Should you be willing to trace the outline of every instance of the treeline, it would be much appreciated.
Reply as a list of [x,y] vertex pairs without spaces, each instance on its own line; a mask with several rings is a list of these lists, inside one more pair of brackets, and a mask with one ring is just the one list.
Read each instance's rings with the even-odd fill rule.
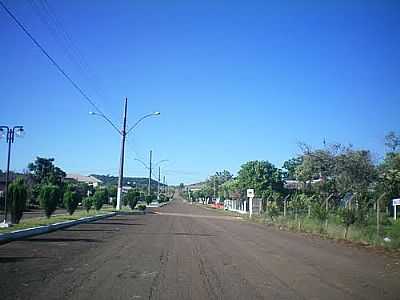
[[[126,186],[134,186],[140,189],[145,189],[148,185],[148,178],[140,177],[124,177],[123,181],[123,185]],[[92,174],[89,176],[92,176],[102,181],[102,183],[106,186],[118,185],[118,178],[117,176],[105,175]],[[151,188],[155,189],[158,185],[158,182],[152,178],[151,181]],[[161,182],[159,186],[164,186]]]
[[[105,189],[95,189],[87,184],[73,181],[65,181],[66,173],[60,168],[54,165],[54,158],[47,158],[37,157],[37,159],[28,165],[27,171],[23,174],[16,175],[16,179],[10,183],[8,188],[7,207],[11,217],[11,223],[18,224],[23,215],[23,212],[28,208],[40,208],[44,210],[45,214],[49,219],[57,208],[65,208],[71,216],[74,213],[80,203],[86,203],[86,207],[90,201],[90,206],[100,210],[103,204],[109,202],[110,197],[116,197],[116,188],[112,187]],[[4,210],[4,199],[0,202]]]
[[[57,208],[65,208],[71,216],[80,204],[88,213],[92,208],[97,211],[101,210],[104,204],[110,204],[115,208],[117,204],[117,184],[112,185],[108,180],[105,185],[94,188],[93,186],[72,180],[65,180],[66,173],[60,168],[55,165],[53,158],[47,158],[37,157],[35,161],[29,164],[25,174],[16,175],[16,179],[9,184],[7,202],[7,210],[11,216],[11,223],[18,224],[23,215],[23,212],[28,208],[36,208],[40,207],[49,219]],[[122,201],[124,206],[128,206],[134,209],[139,201],[148,204],[155,201],[160,203],[169,201],[170,197],[166,195],[164,185],[160,185],[160,195],[154,194],[154,186],[150,195],[147,194],[147,185],[143,184],[143,188],[136,187],[123,194]],[[0,208],[4,209],[4,199],[0,199]],[[143,209],[143,206],[138,207]]]
[[400,136],[391,131],[386,137],[386,145],[388,150],[382,160],[378,162],[374,161],[370,151],[355,149],[351,146],[345,146],[338,144],[325,145],[319,149],[313,149],[305,144],[300,144],[301,154],[284,162],[282,168],[278,168],[267,161],[250,161],[242,165],[236,177],[227,171],[219,172],[209,178],[201,190],[191,193],[192,200],[200,201],[217,197],[222,201],[226,199],[246,199],[246,189],[251,188],[255,189],[256,197],[262,199],[262,212],[272,221],[283,217],[287,218],[290,211],[300,229],[306,218],[316,220],[320,226],[319,230],[323,232],[327,230],[328,222],[341,223],[345,228],[344,235],[347,239],[349,227],[354,224],[360,227],[367,227],[373,223],[378,227],[375,234],[379,236],[380,225],[393,225],[391,221],[387,218],[392,212],[391,200],[400,196]]

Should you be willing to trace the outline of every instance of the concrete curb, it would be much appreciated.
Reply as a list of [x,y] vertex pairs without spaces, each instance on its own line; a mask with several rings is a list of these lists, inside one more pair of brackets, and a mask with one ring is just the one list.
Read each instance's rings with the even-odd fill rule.
[[92,222],[98,220],[108,218],[117,215],[117,213],[113,212],[106,214],[88,217],[81,218],[77,220],[68,221],[57,223],[31,228],[23,229],[5,233],[0,234],[0,244],[6,243],[11,241],[25,238],[46,233],[80,224]]
[[143,215],[147,213],[144,211],[118,211],[117,214],[120,215]]

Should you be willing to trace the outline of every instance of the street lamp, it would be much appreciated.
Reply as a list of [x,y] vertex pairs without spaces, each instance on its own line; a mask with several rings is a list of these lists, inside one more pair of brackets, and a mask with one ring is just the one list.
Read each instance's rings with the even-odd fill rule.
[[[148,195],[152,194],[151,193],[151,180],[153,168],[157,167],[158,166],[162,163],[164,162],[168,162],[168,160],[166,159],[159,161],[153,165],[151,160],[152,158],[152,151],[150,151],[150,167],[144,162],[141,160],[137,158],[135,158],[133,159],[139,162],[148,170],[149,170],[148,189]],[[160,193],[160,179],[161,181],[160,174],[160,168],[159,166],[158,183],[158,190],[157,199],[159,199]]]
[[122,137],[121,142],[120,166],[119,171],[119,176],[117,192],[117,205],[116,209],[119,210],[121,209],[121,198],[122,194],[123,176],[124,161],[125,147],[125,141],[127,134],[133,130],[141,121],[149,117],[156,116],[160,115],[160,112],[154,112],[146,115],[137,120],[133,126],[126,131],[127,112],[127,108],[128,100],[126,97],[125,102],[123,120],[123,126],[121,131],[112,121],[103,114],[94,112],[89,112],[89,114],[99,116],[106,120]]
[[19,137],[23,136],[24,132],[24,130],[23,126],[15,126],[11,128],[12,127],[4,126],[0,126],[0,138],[2,138],[6,135],[6,141],[8,144],[8,152],[7,167],[5,185],[5,194],[4,199],[5,197],[4,206],[4,219],[2,223],[0,223],[0,227],[9,227],[9,224],[7,222],[7,208],[8,188],[9,172],[10,166],[11,144],[14,142],[15,136]]

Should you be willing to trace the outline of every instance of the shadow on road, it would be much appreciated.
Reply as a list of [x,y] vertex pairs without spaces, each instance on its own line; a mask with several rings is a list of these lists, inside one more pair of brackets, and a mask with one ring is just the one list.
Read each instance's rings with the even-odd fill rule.
[[143,226],[146,224],[136,223],[130,223],[114,222],[98,222],[94,223],[91,224],[95,225],[114,225],[131,226]]
[[0,257],[0,263],[5,263],[16,262],[28,260],[41,259],[45,259],[49,257]]
[[173,236],[192,237],[216,237],[216,235],[208,234],[203,234],[185,233],[163,233],[155,232],[157,233],[145,232],[136,232],[135,235],[152,235],[169,236]]
[[24,239],[20,241],[33,242],[85,242],[90,243],[90,242],[94,243],[98,243],[102,242],[101,240],[89,238],[36,238],[32,239]]
[[61,229],[62,231],[69,232],[117,232],[120,230],[118,229],[114,229],[116,230],[110,229]]

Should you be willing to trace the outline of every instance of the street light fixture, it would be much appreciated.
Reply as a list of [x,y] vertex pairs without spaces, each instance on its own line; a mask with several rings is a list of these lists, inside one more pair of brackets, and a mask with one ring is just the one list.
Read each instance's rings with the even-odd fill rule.
[[0,139],[4,137],[6,137],[6,141],[8,144],[8,152],[7,167],[5,183],[4,210],[4,219],[2,223],[0,223],[0,227],[9,227],[10,225],[7,221],[7,208],[8,188],[9,174],[10,164],[11,148],[11,144],[14,143],[15,136],[20,137],[24,136],[24,130],[23,126],[16,126],[12,127],[4,126],[0,126]]
[[122,137],[121,142],[120,166],[119,172],[119,176],[117,192],[117,205],[116,209],[119,210],[121,209],[121,199],[122,195],[123,175],[124,161],[125,147],[125,141],[127,134],[133,130],[141,121],[149,117],[156,116],[160,115],[160,112],[154,112],[146,115],[138,119],[132,127],[128,131],[126,130],[127,112],[127,108],[128,100],[126,97],[125,102],[123,120],[123,126],[121,131],[113,122],[102,113],[93,112],[89,112],[89,114],[99,116],[106,120]]

